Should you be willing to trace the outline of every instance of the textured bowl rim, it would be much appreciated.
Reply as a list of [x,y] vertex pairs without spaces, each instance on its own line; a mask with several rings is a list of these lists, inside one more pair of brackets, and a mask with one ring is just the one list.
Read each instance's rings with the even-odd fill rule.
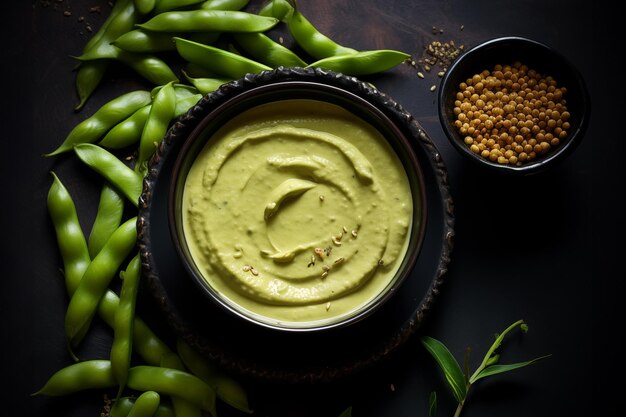
[[[280,67],[274,70],[248,75],[239,80],[220,87],[214,95],[205,97],[174,124],[150,160],[142,194],[139,199],[138,232],[138,244],[146,286],[162,314],[163,318],[176,335],[217,365],[236,374],[263,381],[295,384],[326,383],[350,376],[362,371],[390,357],[395,351],[415,334],[430,311],[444,282],[444,278],[450,264],[454,238],[454,206],[450,190],[447,169],[441,155],[433,141],[415,119],[399,104],[390,97],[353,77],[349,77],[332,71],[315,68],[286,68]],[[203,115],[203,106],[215,105],[231,89],[245,89],[278,77],[306,80],[325,79],[328,83],[348,89],[385,107],[385,113],[396,122],[403,123],[432,169],[430,183],[437,191],[441,205],[437,210],[441,217],[441,229],[437,235],[441,242],[437,250],[439,254],[438,259],[433,260],[434,270],[427,278],[427,289],[412,312],[390,336],[361,351],[356,353],[348,360],[321,366],[307,366],[296,369],[275,364],[264,364],[222,349],[213,341],[196,332],[193,326],[185,319],[172,301],[159,277],[159,273],[150,247],[151,199],[158,171],[163,164],[166,150],[189,133],[185,123],[192,122]]]
[[[563,55],[555,49],[540,42],[520,36],[506,36],[488,40],[477,45],[467,51],[457,58],[444,74],[438,94],[438,111],[440,123],[445,134],[449,141],[458,152],[475,163],[492,171],[524,176],[544,171],[562,161],[574,151],[582,141],[589,121],[591,108],[590,97],[585,81],[577,68]],[[499,164],[476,155],[463,143],[462,138],[453,125],[447,114],[446,100],[448,91],[453,88],[451,79],[455,77],[462,66],[469,60],[483,53],[486,49],[500,47],[509,44],[530,46],[551,55],[563,65],[560,66],[568,71],[577,86],[566,85],[567,89],[574,88],[578,89],[582,98],[581,105],[580,123],[567,139],[566,143],[562,144],[553,151],[533,162],[517,166]]]

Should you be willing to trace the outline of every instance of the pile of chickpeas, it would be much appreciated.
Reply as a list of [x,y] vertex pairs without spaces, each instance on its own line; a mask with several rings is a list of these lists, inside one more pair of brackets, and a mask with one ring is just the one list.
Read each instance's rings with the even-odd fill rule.
[[566,88],[557,86],[557,82],[550,76],[545,76],[517,62],[512,65],[496,65],[492,71],[485,70],[460,83],[454,106],[455,126],[464,138],[465,143],[471,151],[496,163],[520,166],[548,152],[566,138],[570,127],[570,114],[567,110],[565,96]]

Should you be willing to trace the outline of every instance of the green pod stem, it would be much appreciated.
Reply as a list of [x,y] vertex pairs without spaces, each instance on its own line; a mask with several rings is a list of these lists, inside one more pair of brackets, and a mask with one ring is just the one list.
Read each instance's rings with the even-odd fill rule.
[[222,85],[233,80],[222,78],[195,78],[190,76],[184,71],[182,71],[185,77],[201,94],[205,95],[218,89]]
[[88,240],[89,253],[92,259],[98,254],[115,230],[120,226],[124,209],[124,202],[123,198],[118,191],[105,182],[102,188],[100,196],[99,203],[96,215]]
[[149,13],[155,8],[156,0],[134,0],[134,3],[135,7],[139,13],[144,15]]
[[205,0],[156,0],[156,4],[154,10],[154,14],[159,14],[173,10],[179,9],[184,7],[196,5],[203,2]]
[[138,253],[129,263],[125,271],[121,289],[118,307],[115,313],[113,330],[114,334],[110,355],[111,364],[115,379],[119,386],[119,391],[118,398],[125,386],[131,361],[132,351],[136,301],[141,273],[141,265]]
[[75,152],[79,159],[100,174],[131,201],[137,207],[139,198],[142,191],[142,177],[126,165],[114,155],[99,146],[92,144],[79,144],[74,147]]
[[91,360],[73,364],[61,369],[52,375],[42,388],[32,395],[63,396],[90,389],[103,389],[115,386],[115,379],[114,379],[110,361],[106,360]]
[[286,21],[289,30],[297,44],[312,57],[319,60],[325,58],[338,55],[351,54],[358,52],[356,50],[339,44],[317,30],[313,24],[309,21],[298,11],[295,1],[292,2],[294,10],[290,17]]
[[67,189],[56,175],[52,173],[53,181],[47,196],[47,207],[55,230],[59,251],[61,255],[63,263],[67,293],[72,294],[90,263],[91,259],[89,253],[87,243],[80,225],[75,205],[71,196]]
[[164,137],[171,121],[174,117],[176,104],[176,94],[172,83],[168,83],[159,90],[155,97],[140,140],[138,155],[135,171],[145,173],[147,170],[146,163]]
[[247,6],[250,0],[207,0],[202,2],[199,8],[206,10],[230,10],[235,11],[240,10]]
[[79,100],[78,104],[73,108],[77,111],[80,110],[84,105],[100,83],[108,67],[109,61],[103,59],[80,63],[77,71],[75,84]]
[[182,57],[188,61],[216,74],[233,79],[238,79],[249,73],[255,73],[267,70],[271,70],[272,68],[252,60],[224,50],[210,46],[200,44],[180,38],[174,38],[177,50]]
[[288,1],[284,0],[272,0],[267,3],[259,10],[258,14],[262,16],[268,16],[273,17],[283,22],[288,21],[291,17],[295,9],[290,5]]
[[129,412],[127,417],[153,417],[157,410],[160,404],[160,396],[157,392],[153,391],[148,391],[141,394],[136,400]]
[[214,412],[215,408],[215,393],[211,387],[197,377],[186,372],[174,369],[151,366],[141,366],[132,367],[129,371],[127,386],[132,389],[140,391],[148,391],[153,390],[163,394],[181,398],[198,406],[203,410],[210,412]]
[[137,29],[126,33],[114,41],[113,44],[124,51],[138,53],[152,53],[170,51],[176,50],[172,38],[177,36],[187,38],[196,42],[206,44],[212,44],[219,38],[219,34],[213,32],[201,33],[201,32],[184,35],[179,33],[176,34],[167,32],[152,32],[141,29]]
[[242,47],[244,51],[250,55],[256,60],[273,68],[281,66],[290,67],[306,67],[307,63],[305,62],[291,50],[276,42],[266,35],[262,33],[237,33],[232,35],[236,42]]
[[150,103],[152,99],[148,91],[138,90],[121,95],[102,106],[91,116],[81,122],[72,129],[62,144],[55,150],[45,155],[52,156],[71,150],[75,144],[96,142],[99,139],[111,128],[118,123],[128,117],[140,108]]
[[[128,417],[129,414],[134,405],[135,405],[136,399],[128,397],[121,397],[123,398],[116,399],[110,411],[109,417]],[[153,415],[153,417],[179,417],[174,414],[174,410],[170,406],[165,404],[162,401]]]
[[126,119],[114,126],[97,145],[110,149],[122,149],[132,145],[139,141],[142,132],[150,111],[151,105],[149,105],[142,107]]
[[191,108],[197,104],[203,97],[201,94],[196,94],[196,95],[188,97],[184,99],[177,101],[175,111],[175,117],[179,117],[186,113]]
[[112,11],[108,22],[103,25],[102,33],[93,43],[89,44],[85,51],[81,55],[76,58],[82,61],[86,61],[105,58],[114,59],[117,57],[118,49],[110,43],[132,29],[139,19],[139,15],[135,7],[134,0],[118,0]]
[[84,336],[98,308],[99,302],[106,292],[107,288],[115,274],[124,260],[135,246],[137,237],[136,224],[137,218],[135,217],[124,223],[115,231],[102,249],[89,265],[70,300],[65,317],[65,333],[70,346],[77,346]]
[[270,29],[278,23],[278,20],[272,17],[266,17],[240,11],[220,10],[194,10],[192,11],[175,11],[162,13],[143,23],[137,26],[146,30],[162,32],[262,32]]
[[374,50],[372,51],[364,51],[348,55],[335,56],[319,60],[309,65],[309,67],[318,67],[343,73],[349,75],[367,75],[382,72],[392,68],[407,60],[411,56],[403,52],[391,50]]
[[210,363],[183,340],[179,338],[177,341],[177,351],[184,364],[190,371],[214,389],[218,398],[227,404],[243,412],[251,413],[246,392],[238,382],[227,376],[219,371]]
[[[178,397],[172,397],[172,400],[174,411],[177,417],[202,417],[202,410],[196,405]],[[180,358],[173,352],[162,357],[160,366],[164,368],[169,368],[184,371],[186,370]],[[210,413],[214,416],[216,415],[215,410]]]
[[161,85],[178,81],[177,77],[165,61],[153,55],[147,54],[138,54],[119,50],[117,59],[130,67],[136,72],[147,80],[156,85]]

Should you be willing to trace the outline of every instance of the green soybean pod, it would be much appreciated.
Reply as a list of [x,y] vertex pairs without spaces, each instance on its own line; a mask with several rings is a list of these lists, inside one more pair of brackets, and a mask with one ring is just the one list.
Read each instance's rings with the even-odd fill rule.
[[116,58],[118,53],[118,49],[110,43],[132,29],[139,18],[137,11],[134,4],[134,0],[118,0],[113,9],[109,19],[103,27],[101,35],[92,43],[88,43],[88,47],[81,55],[75,58],[84,61],[107,58]]
[[[150,53],[170,51],[175,50],[175,46],[172,38],[181,35],[167,32],[152,32],[141,29],[137,29],[126,33],[112,43],[119,48],[128,52],[143,53]],[[208,44],[212,44],[219,38],[219,34],[212,32],[202,33],[191,33],[184,37],[200,43]]]
[[347,55],[335,56],[319,60],[309,65],[309,67],[318,67],[339,72],[350,75],[367,75],[385,71],[398,65],[408,59],[410,55],[403,52],[392,50],[374,50],[370,51],[363,51],[353,54]]
[[153,55],[147,54],[138,54],[119,50],[117,59],[130,67],[147,80],[157,85],[161,85],[178,81],[177,77],[165,61]]
[[182,99],[177,101],[176,106],[175,113],[175,117],[179,117],[187,112],[190,108],[194,106],[204,97],[200,94],[196,94],[196,95]]
[[199,8],[206,10],[232,10],[234,11],[243,9],[249,2],[249,0],[207,0],[202,2]]
[[214,413],[215,407],[215,393],[213,389],[199,378],[186,372],[175,369],[141,365],[131,368],[129,371],[127,386],[132,389],[140,391],[146,391],[153,390],[174,397],[178,397],[197,405],[203,410]]
[[156,0],[134,0],[134,4],[138,12],[145,15],[146,14],[150,13],[155,7]]
[[148,91],[140,90],[136,90],[122,95],[108,102],[101,107],[91,116],[81,122],[72,129],[62,144],[54,151],[45,155],[52,156],[71,150],[75,144],[84,143],[91,143],[96,141],[102,137],[109,129],[132,114],[138,109],[150,103],[152,99]]
[[169,11],[189,6],[195,5],[204,1],[205,0],[156,0],[156,4],[154,10],[154,14],[160,14]]
[[233,80],[222,78],[196,78],[189,76],[185,71],[181,71],[185,77],[201,94],[205,95],[209,93],[218,89],[222,85]]
[[192,11],[175,11],[162,13],[143,23],[137,26],[146,30],[161,32],[262,32],[270,29],[278,23],[278,20],[272,17],[260,16],[246,12],[225,10],[194,10]]
[[124,223],[115,231],[102,249],[89,265],[70,300],[65,317],[65,333],[70,346],[77,346],[84,336],[98,308],[98,304],[107,291],[107,287],[124,260],[135,246],[137,237],[136,224],[138,218],[134,217]]
[[135,171],[145,173],[147,170],[146,163],[164,137],[171,121],[174,117],[176,104],[176,94],[172,83],[168,83],[159,90],[155,97],[140,140],[137,162],[136,161]]
[[142,176],[138,174],[126,165],[114,155],[99,146],[92,144],[80,144],[74,146],[75,152],[79,159],[103,176],[106,179],[116,188],[120,191],[137,207],[139,198],[142,191],[143,181]]
[[340,45],[317,30],[298,10],[295,0],[290,1],[294,10],[290,17],[286,21],[289,30],[297,44],[312,57],[319,60],[320,59],[337,55],[352,54],[358,52],[354,49]]
[[114,376],[119,386],[119,391],[118,398],[125,386],[131,361],[135,315],[136,298],[137,296],[141,274],[141,267],[139,255],[136,255],[129,263],[123,275],[123,281],[121,289],[118,307],[115,313],[113,331],[114,329],[114,336],[111,348],[110,355],[111,364]]
[[306,67],[307,63],[302,60],[299,56],[289,49],[262,33],[235,33],[233,36],[236,42],[250,55],[256,60],[271,67],[277,67],[281,66],[290,67]]
[[214,47],[200,44],[180,38],[174,38],[178,52],[183,58],[192,63],[204,68],[209,71],[233,79],[238,79],[249,73],[255,73],[272,69],[270,67],[233,53]]
[[[172,397],[172,402],[175,413],[177,417],[202,417],[202,410],[196,405],[178,397]],[[160,366],[166,368],[176,369],[181,371],[185,370],[184,366],[179,357],[173,351],[162,358]],[[216,415],[213,411],[211,415]]]
[[195,375],[201,379],[214,389],[218,398],[227,404],[243,412],[251,413],[246,392],[238,382],[231,378],[220,372],[210,363],[183,340],[179,338],[177,340],[177,351],[185,366]]
[[109,360],[91,360],[73,364],[61,369],[52,375],[42,388],[32,395],[63,396],[90,389],[100,389],[109,388],[115,386],[115,381]]
[[47,196],[47,207],[55,230],[58,247],[63,263],[66,288],[69,294],[72,294],[80,281],[84,273],[91,261],[86,240],[79,222],[75,205],[71,196],[67,189],[53,171],[52,173],[53,181]]
[[[112,417],[128,417],[131,410],[135,403],[136,399],[128,397],[123,397],[115,400],[111,408],[109,416]],[[168,404],[164,404],[162,400],[156,411],[153,415],[153,417],[177,417],[172,409]]]
[[78,66],[75,84],[77,93],[79,98],[79,103],[73,108],[77,111],[82,108],[100,83],[105,73],[110,60],[102,59],[82,63]]
[[148,391],[141,394],[136,400],[133,406],[129,412],[128,417],[150,417],[154,416],[160,404],[160,396],[157,392],[153,391]]
[[151,105],[147,105],[138,110],[126,119],[114,126],[97,145],[110,149],[122,149],[134,144],[139,141],[142,132],[150,111]]
[[276,18],[283,22],[288,21],[291,17],[294,11],[293,7],[285,0],[272,0],[267,3],[259,10],[258,14],[264,16],[268,16]]
[[109,185],[105,183],[102,188],[96,215],[91,231],[88,238],[88,243],[89,253],[92,259],[97,255],[113,233],[118,228],[121,223],[124,209],[124,201],[119,192]]

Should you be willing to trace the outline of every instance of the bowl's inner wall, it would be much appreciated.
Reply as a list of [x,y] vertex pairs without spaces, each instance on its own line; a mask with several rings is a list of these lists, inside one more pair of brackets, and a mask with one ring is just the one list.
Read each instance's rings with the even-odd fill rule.
[[[392,296],[410,272],[419,254],[425,230],[427,204],[423,176],[417,158],[403,132],[372,104],[349,92],[324,84],[306,82],[288,82],[262,86],[245,92],[236,96],[214,109],[202,120],[185,141],[176,159],[169,194],[169,216],[172,235],[178,253],[187,270],[201,291],[209,297],[211,301],[243,318],[256,322],[241,312],[234,309],[208,284],[195,264],[188,248],[183,230],[182,211],[183,191],[187,175],[196,157],[215,132],[231,118],[256,106],[275,101],[295,99],[307,99],[326,102],[340,106],[374,126],[388,141],[404,166],[412,192],[413,208],[412,228],[407,252],[399,268],[397,276],[392,280],[385,293],[369,302],[366,308],[361,310],[354,316],[342,321],[339,325],[353,323],[369,315],[385,301]],[[288,325],[282,326],[268,326],[281,329],[304,330],[320,330],[336,326],[336,322],[330,324],[292,327]]]

